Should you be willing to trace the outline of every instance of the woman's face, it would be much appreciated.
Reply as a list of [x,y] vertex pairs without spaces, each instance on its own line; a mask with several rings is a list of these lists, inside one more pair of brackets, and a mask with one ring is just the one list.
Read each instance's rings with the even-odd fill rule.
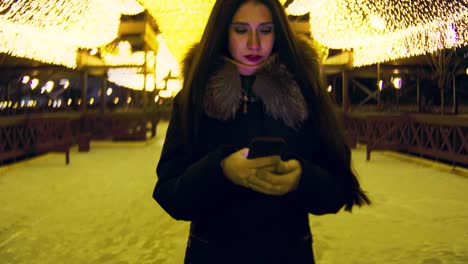
[[233,59],[238,62],[238,68],[240,73],[244,75],[249,75],[254,74],[263,61],[267,59],[271,53],[274,43],[275,38],[274,27],[270,10],[264,5],[260,3],[252,1],[248,1],[240,6],[234,15],[229,30],[229,51]]

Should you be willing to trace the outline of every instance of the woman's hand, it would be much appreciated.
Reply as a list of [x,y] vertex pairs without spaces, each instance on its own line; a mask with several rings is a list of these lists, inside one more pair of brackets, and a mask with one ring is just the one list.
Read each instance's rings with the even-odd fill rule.
[[247,159],[248,149],[244,148],[232,154],[220,162],[225,176],[234,183],[264,194],[271,195],[283,195],[295,190],[299,183],[302,171],[302,168],[298,160],[294,159],[282,162],[279,156],[271,156],[252,159]]
[[226,177],[235,184],[249,188],[249,179],[256,176],[260,169],[274,169],[279,165],[280,161],[280,156],[274,156],[264,157],[253,159],[247,159],[248,151],[247,147],[233,153],[221,161],[221,166]]
[[265,194],[281,196],[286,194],[297,189],[300,179],[302,173],[302,169],[301,165],[298,160],[293,159],[286,161],[280,161],[276,167],[266,167],[258,169],[256,175],[248,178],[248,187],[254,190]]

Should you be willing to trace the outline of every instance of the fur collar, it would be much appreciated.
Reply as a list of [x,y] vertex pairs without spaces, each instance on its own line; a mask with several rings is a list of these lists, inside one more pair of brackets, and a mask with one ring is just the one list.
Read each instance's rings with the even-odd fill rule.
[[[256,78],[252,88],[253,93],[263,103],[266,113],[276,119],[280,119],[288,126],[295,129],[299,128],[301,124],[307,117],[307,106],[299,87],[286,67],[278,62],[277,55],[271,55],[256,74]],[[233,60],[227,58],[223,58],[222,66],[209,78],[206,89],[204,100],[204,108],[207,115],[216,119],[225,120],[233,119],[241,106],[243,95],[239,73],[236,64]]]
[[[282,120],[287,126],[297,130],[308,117],[308,106],[299,86],[292,75],[284,65],[279,62],[278,56],[272,55],[257,72],[255,82],[252,87],[252,90],[258,99],[263,103],[266,113],[278,120]],[[224,57],[220,57],[218,61],[214,64],[214,71],[209,78],[205,90],[205,94],[203,99],[204,111],[208,116],[221,120],[229,120],[234,118],[241,106],[243,97],[240,76],[234,61]],[[318,57],[314,48],[305,40],[298,38],[297,41],[299,56],[304,59],[306,69],[315,69],[318,61]],[[195,44],[189,51],[183,60],[182,69],[183,76],[187,76],[188,72],[196,54],[199,50],[199,45]],[[314,71],[309,74],[315,74]]]

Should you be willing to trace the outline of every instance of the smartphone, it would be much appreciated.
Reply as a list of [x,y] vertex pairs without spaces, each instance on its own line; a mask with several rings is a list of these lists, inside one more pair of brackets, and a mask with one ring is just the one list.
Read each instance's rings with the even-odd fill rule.
[[286,148],[286,142],[282,138],[276,137],[259,137],[252,139],[249,145],[249,151],[247,159],[250,159],[260,157],[276,155],[281,155]]

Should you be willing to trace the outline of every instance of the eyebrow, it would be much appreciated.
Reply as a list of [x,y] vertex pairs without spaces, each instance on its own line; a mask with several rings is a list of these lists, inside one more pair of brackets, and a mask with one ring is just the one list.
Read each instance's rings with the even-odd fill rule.
[[[246,22],[232,22],[231,25],[239,25],[250,26],[250,24]],[[259,26],[269,25],[273,25],[273,22],[262,22],[264,23],[260,23]]]

